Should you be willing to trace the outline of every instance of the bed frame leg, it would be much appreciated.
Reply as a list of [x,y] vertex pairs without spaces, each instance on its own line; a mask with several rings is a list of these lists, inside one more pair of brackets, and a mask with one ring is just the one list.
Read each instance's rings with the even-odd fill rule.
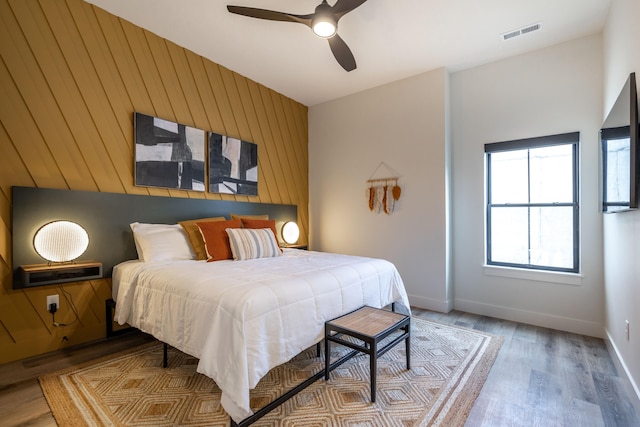
[[163,368],[166,368],[168,365],[168,344],[164,343],[163,344]]

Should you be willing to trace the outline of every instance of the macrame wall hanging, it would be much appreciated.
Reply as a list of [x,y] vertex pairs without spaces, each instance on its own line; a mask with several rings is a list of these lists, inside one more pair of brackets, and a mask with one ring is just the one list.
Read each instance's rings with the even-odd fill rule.
[[[367,181],[369,186],[365,193],[370,211],[377,213],[383,212],[390,215],[394,211],[395,202],[400,199],[401,189],[398,184],[398,174],[382,161],[376,168]],[[383,165],[390,174],[387,176],[375,177]]]

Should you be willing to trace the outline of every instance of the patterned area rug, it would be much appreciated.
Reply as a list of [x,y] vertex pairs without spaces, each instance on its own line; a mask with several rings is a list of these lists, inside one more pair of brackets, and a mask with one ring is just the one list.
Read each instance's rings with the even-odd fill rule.
[[[413,317],[411,333],[411,370],[406,370],[404,344],[400,343],[378,359],[376,403],[370,403],[368,355],[357,356],[331,372],[331,381],[319,380],[287,402],[256,422],[253,426],[437,426],[463,426],[470,410],[482,387],[502,343],[502,338],[477,331],[437,323]],[[41,377],[40,383],[56,421],[61,426],[229,426],[229,418],[220,404],[220,391],[212,380],[196,372],[197,360],[176,350],[169,349],[169,368],[162,368],[162,344],[157,342]],[[316,358],[314,346],[287,363],[270,371],[251,393],[252,407],[259,408],[324,367],[323,358]],[[344,346],[334,345],[332,358],[345,351]]]

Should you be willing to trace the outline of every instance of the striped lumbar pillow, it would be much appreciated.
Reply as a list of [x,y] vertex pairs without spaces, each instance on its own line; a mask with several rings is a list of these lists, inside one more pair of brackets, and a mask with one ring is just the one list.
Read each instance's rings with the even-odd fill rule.
[[243,260],[279,256],[282,254],[272,230],[268,228],[262,229],[250,229],[228,228],[226,231],[229,237],[229,241],[234,260]]

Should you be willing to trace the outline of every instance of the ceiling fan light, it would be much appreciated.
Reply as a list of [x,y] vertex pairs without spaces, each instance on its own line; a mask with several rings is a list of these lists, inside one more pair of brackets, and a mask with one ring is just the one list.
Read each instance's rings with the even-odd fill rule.
[[337,29],[335,24],[332,20],[324,18],[326,19],[319,19],[313,22],[312,28],[314,33],[318,36],[324,38],[329,38],[335,35]]

